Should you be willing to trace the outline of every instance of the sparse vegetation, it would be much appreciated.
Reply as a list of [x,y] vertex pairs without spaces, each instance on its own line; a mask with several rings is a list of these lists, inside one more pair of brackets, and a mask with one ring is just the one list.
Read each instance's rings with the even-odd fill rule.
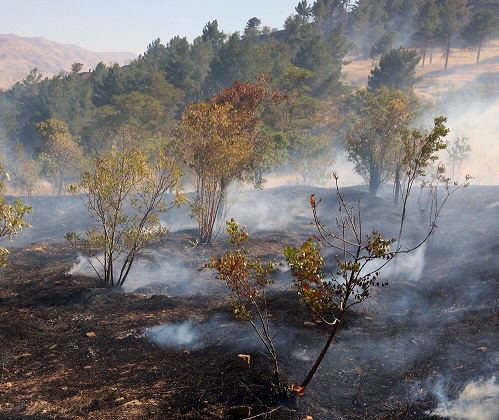
[[[0,264],[8,275],[0,280],[0,341],[7,342],[0,362],[0,415],[92,417],[191,418],[228,418],[242,411],[247,418],[301,419],[306,410],[282,404],[296,375],[305,378],[292,386],[293,396],[318,392],[307,403],[319,413],[322,395],[333,392],[334,417],[373,418],[426,415],[435,405],[423,384],[408,402],[393,401],[445,361],[446,370],[462,377],[483,368],[483,355],[497,343],[497,334],[483,329],[498,325],[497,306],[466,309],[470,280],[455,277],[454,267],[479,278],[485,288],[473,300],[496,293],[495,264],[497,241],[493,233],[498,203],[489,201],[485,209],[468,199],[466,230],[456,216],[457,207],[447,214],[445,223],[459,228],[431,249],[432,272],[420,284],[405,282],[410,273],[404,271],[395,291],[377,294],[375,289],[388,284],[388,268],[402,257],[427,248],[451,196],[470,183],[469,174],[459,183],[472,150],[466,134],[449,143],[446,117],[437,117],[429,128],[423,128],[429,114],[440,115],[447,104],[420,101],[419,95],[435,98],[456,79],[465,84],[470,77],[490,99],[498,93],[494,77],[498,60],[479,60],[484,42],[496,46],[497,20],[487,9],[472,14],[466,0],[355,1],[300,1],[280,32],[271,30],[254,16],[240,33],[225,34],[213,20],[192,43],[177,35],[164,44],[158,39],[149,44],[145,53],[125,66],[99,64],[90,73],[81,74],[83,64],[75,62],[69,71],[46,79],[34,68],[24,79],[0,94],[0,155],[17,181],[9,190],[28,194],[28,204],[43,180],[57,196],[68,192],[81,200],[91,226],[53,207],[35,220],[51,217],[67,230],[65,248],[45,242],[45,231],[38,233],[44,244],[15,250],[36,273],[7,271],[8,248],[0,246]],[[247,341],[235,334],[226,338],[224,294],[205,280],[200,294],[175,297],[174,284],[147,283],[131,294],[97,290],[95,277],[107,288],[122,288],[145,253],[153,254],[147,261],[168,283],[184,265],[189,274],[173,279],[186,289],[198,280],[194,266],[212,270],[231,295],[230,308],[236,318],[250,325],[267,353],[254,352],[257,368],[244,375],[228,361]],[[283,169],[298,175],[305,186],[269,192],[269,211],[274,221],[288,216],[293,223],[283,231],[272,228],[249,236],[237,215],[225,224],[229,243],[215,240],[230,209],[226,201],[233,185],[263,189],[268,175]],[[166,349],[150,341],[152,328],[190,316],[195,328],[213,321],[219,325],[203,345],[190,343],[197,335],[188,331],[182,348]],[[27,226],[31,208],[18,199],[8,205],[0,184],[1,237],[10,240]],[[368,187],[341,189],[334,166],[344,154]],[[364,355],[360,338],[397,340],[397,348],[381,362]],[[474,356],[450,362],[449,354],[463,330]],[[451,74],[458,57],[459,63],[492,72],[487,84],[464,72]],[[80,251],[96,276],[68,274],[69,261],[73,262]],[[172,241],[164,241],[168,230],[159,215],[188,220]],[[262,195],[254,195],[244,211],[263,220]],[[334,340],[339,350],[327,375],[320,372]],[[283,249],[290,271],[280,272],[275,258],[288,243],[301,243]],[[313,223],[298,204],[305,192],[309,199]],[[441,301],[456,308],[456,319],[444,319]],[[188,201],[198,229],[193,228],[187,210],[170,211]],[[333,177],[335,186],[319,198],[316,185],[326,185]],[[390,305],[413,299],[397,316]],[[353,323],[355,327],[345,342],[336,338]],[[465,48],[478,48],[475,65],[465,53]],[[450,177],[441,161],[446,150],[452,173]],[[393,183],[394,206],[383,185]],[[473,241],[474,250],[461,259],[463,249]],[[432,60],[437,47],[445,54]],[[320,374],[322,383],[309,385]],[[476,320],[483,322],[477,335]],[[413,192],[420,181],[419,197]],[[487,368],[496,362],[489,356]]]
[[225,283],[232,295],[230,305],[236,318],[250,323],[253,329],[266,348],[273,365],[274,375],[274,385],[279,397],[284,393],[281,385],[279,361],[274,342],[274,335],[271,329],[269,312],[267,306],[266,288],[271,284],[275,283],[278,270],[278,265],[276,261],[264,263],[258,258],[253,259],[248,256],[249,250],[243,246],[244,241],[248,239],[248,234],[245,226],[239,227],[238,223],[232,219],[226,222],[230,243],[237,249],[227,251],[225,255],[218,257],[212,257],[212,261],[203,267],[217,270],[217,279]]
[[[28,205],[24,205],[21,199],[16,199],[12,205],[7,203],[4,197],[5,185],[5,181],[3,178],[0,182],[0,204],[1,214],[0,237],[1,238],[6,236],[11,243],[14,236],[17,236],[22,229],[30,226],[24,219],[31,211],[31,207]],[[8,261],[8,257],[10,253],[8,249],[2,246],[0,249],[0,267],[6,267]],[[0,174],[3,174],[4,168],[0,165]]]
[[[181,204],[184,200],[179,182],[180,174],[173,160],[160,155],[151,168],[145,154],[136,149],[130,149],[122,152],[109,153],[94,160],[92,171],[85,172],[80,183],[70,187],[70,192],[80,197],[90,216],[96,224],[87,229],[83,239],[79,233],[73,232],[66,233],[66,239],[72,247],[82,251],[89,257],[89,262],[104,285],[108,287],[122,287],[137,256],[149,246],[160,240],[169,230],[160,223],[159,214]],[[167,194],[170,190],[174,191],[174,196],[170,198]]]

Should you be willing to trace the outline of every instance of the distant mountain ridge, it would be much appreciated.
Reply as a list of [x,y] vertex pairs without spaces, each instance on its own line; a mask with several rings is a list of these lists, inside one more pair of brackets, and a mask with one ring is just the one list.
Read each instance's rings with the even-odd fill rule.
[[124,52],[92,52],[78,46],[69,44],[62,44],[39,37],[23,37],[12,34],[0,34],[0,89],[6,90],[18,81],[23,80],[31,69],[36,68],[45,77],[51,77],[62,72],[69,72],[73,63],[77,62],[83,64],[83,72],[94,68],[101,61],[107,64],[117,63],[124,66],[129,60],[137,58],[137,54]]

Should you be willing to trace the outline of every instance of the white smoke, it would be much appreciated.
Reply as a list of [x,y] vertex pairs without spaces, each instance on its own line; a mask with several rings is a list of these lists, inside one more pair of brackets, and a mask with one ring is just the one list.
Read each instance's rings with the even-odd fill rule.
[[413,252],[406,254],[400,254],[388,263],[385,269],[387,278],[396,280],[402,278],[407,281],[417,281],[421,279],[425,265],[425,259],[426,243]]
[[167,347],[184,347],[188,346],[192,348],[196,348],[201,347],[202,338],[199,330],[196,330],[192,320],[188,320],[180,323],[169,323],[153,327],[147,331],[149,339],[157,344]]
[[450,400],[446,396],[441,383],[437,387],[434,392],[436,393],[438,400],[438,408],[432,412],[435,414],[457,420],[495,420],[499,419],[499,383],[495,375],[487,379],[483,378],[475,381],[468,382],[464,387],[456,399]]
[[260,348],[262,344],[254,333],[249,324],[240,322],[234,320],[230,321],[226,317],[218,315],[210,319],[193,318],[193,317],[181,322],[170,322],[157,326],[147,328],[143,331],[149,340],[160,346],[165,347],[197,349],[204,348],[222,343],[226,345],[235,345],[240,348]]
[[417,282],[421,279],[425,265],[425,256],[426,244],[424,244],[412,252],[405,254],[404,253],[400,254],[385,265],[382,266],[383,261],[375,260],[368,263],[362,270],[362,274],[366,274],[370,272],[381,271],[381,276],[380,280],[386,279],[392,281],[397,281],[399,280]]
[[464,171],[470,174],[474,177],[473,183],[480,185],[495,185],[499,184],[499,145],[497,141],[497,134],[499,131],[499,99],[485,109],[481,106],[477,106],[467,103],[465,108],[455,109],[450,109],[448,123],[451,130],[449,136],[449,140],[459,137],[467,137],[470,139],[471,151],[471,156]]
[[[77,255],[77,260],[68,271],[67,274],[72,275],[94,276],[96,273],[93,267],[97,269],[100,274],[104,273],[103,272],[102,268],[97,258],[88,258],[81,254]],[[101,268],[101,270],[98,269]]]
[[[205,292],[209,290],[215,293],[219,293],[222,288],[222,284],[218,282],[209,282],[208,279],[213,277],[207,272],[200,272],[194,267],[186,266],[180,263],[176,263],[173,258],[170,260],[164,260],[151,262],[146,260],[139,260],[134,263],[127,277],[123,286],[123,292],[139,292],[157,294],[163,294],[169,296],[182,296]],[[96,277],[96,272],[94,267],[102,278],[103,274],[103,269],[101,264],[97,258],[89,258],[80,254],[76,261],[68,271],[67,274],[72,275],[79,275],[91,277]],[[120,259],[115,263],[115,267],[118,267],[122,260]],[[102,255],[98,258],[102,261]]]

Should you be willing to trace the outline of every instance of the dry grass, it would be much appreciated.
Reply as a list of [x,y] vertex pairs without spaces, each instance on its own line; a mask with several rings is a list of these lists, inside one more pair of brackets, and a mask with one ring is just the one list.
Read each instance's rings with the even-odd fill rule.
[[[448,67],[447,71],[444,71],[445,57],[439,52],[433,53],[433,60],[430,65],[428,56],[423,70],[419,65],[417,71],[417,75],[422,77],[422,80],[416,88],[416,93],[428,97],[433,97],[437,94],[450,88],[457,89],[464,86],[469,83],[475,81],[478,76],[487,78],[492,82],[499,80],[499,40],[495,40],[487,45],[482,49],[480,63],[475,65],[477,50],[452,49],[449,59]],[[373,67],[371,58],[366,60],[356,60],[345,66],[343,73],[345,83],[350,86],[363,87],[366,85],[368,76]]]

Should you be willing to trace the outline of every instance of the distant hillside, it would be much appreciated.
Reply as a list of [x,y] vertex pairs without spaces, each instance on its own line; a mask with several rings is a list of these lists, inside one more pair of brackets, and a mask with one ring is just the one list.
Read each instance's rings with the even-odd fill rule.
[[488,8],[495,12],[499,17],[499,0],[468,0],[468,5],[473,7],[473,11],[475,11],[481,8]]
[[128,61],[137,57],[134,53],[106,52],[92,52],[75,45],[61,44],[38,37],[29,38],[10,34],[0,34],[0,89],[7,89],[17,82],[25,78],[31,69],[36,68],[45,77],[50,77],[63,71],[69,72],[72,64],[76,62],[83,64],[82,72],[93,68],[101,61],[107,64],[116,63],[123,65]]

